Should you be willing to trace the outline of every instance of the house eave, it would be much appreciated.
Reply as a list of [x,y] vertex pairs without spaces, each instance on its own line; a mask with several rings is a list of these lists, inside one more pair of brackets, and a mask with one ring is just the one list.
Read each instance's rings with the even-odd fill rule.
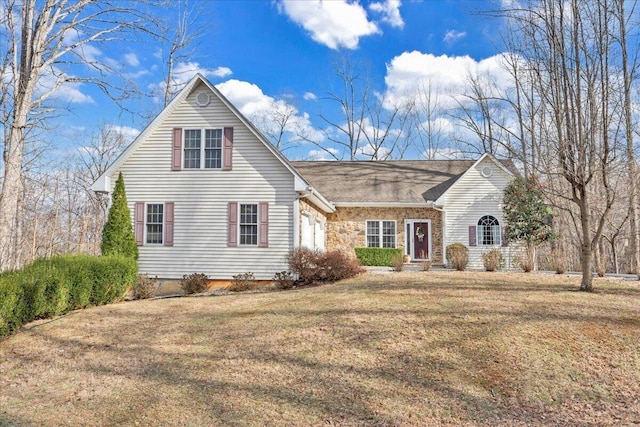
[[441,206],[438,206],[435,202],[431,201],[427,201],[425,202],[334,202],[335,208],[346,207],[360,207],[364,208],[368,207],[389,208],[441,208]]

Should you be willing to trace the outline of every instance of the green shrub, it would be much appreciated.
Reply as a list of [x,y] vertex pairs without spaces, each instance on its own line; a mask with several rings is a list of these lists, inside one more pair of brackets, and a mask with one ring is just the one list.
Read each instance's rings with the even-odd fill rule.
[[375,248],[364,247],[355,249],[356,256],[362,265],[367,266],[383,266],[394,267],[394,261],[398,255],[401,259],[403,255],[403,250],[400,248]]
[[193,273],[189,275],[184,275],[182,280],[180,282],[180,286],[183,291],[188,294],[202,293],[208,289],[208,279],[207,275],[199,273]]
[[492,272],[496,271],[501,268],[504,263],[502,253],[500,249],[494,248],[487,252],[482,253],[482,257],[484,266],[486,271]]
[[450,266],[455,269],[459,271],[465,270],[468,263],[468,248],[461,243],[454,243],[447,246],[446,251],[446,258]]
[[24,301],[23,288],[15,281],[13,277],[3,277],[0,281],[0,337],[8,335],[21,326],[23,317]]
[[349,257],[338,251],[334,251],[322,252],[305,248],[298,248],[289,253],[287,259],[290,270],[297,276],[299,282],[305,284],[309,284],[325,282],[332,282],[352,277],[364,272],[358,260]]
[[227,289],[234,292],[240,292],[249,290],[255,288],[255,280],[254,275],[251,271],[246,273],[242,273],[232,276],[232,284]]
[[133,232],[130,210],[127,205],[126,193],[123,175],[120,173],[116,181],[112,196],[112,201],[107,220],[103,228],[102,234],[101,249],[103,255],[122,255],[136,259],[138,258],[138,249]]
[[49,259],[38,260],[20,270],[3,273],[0,277],[0,336],[9,335],[23,324],[39,318],[46,318],[66,313],[74,309],[82,308],[92,304],[105,304],[123,299],[128,289],[135,281],[137,266],[135,260],[121,256],[92,257],[88,256],[60,256]]

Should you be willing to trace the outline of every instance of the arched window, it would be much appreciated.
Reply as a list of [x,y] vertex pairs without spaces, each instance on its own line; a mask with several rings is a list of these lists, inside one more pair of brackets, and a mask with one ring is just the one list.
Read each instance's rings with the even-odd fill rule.
[[494,216],[487,215],[480,218],[477,225],[477,239],[479,245],[500,245],[500,236],[501,232],[499,222]]

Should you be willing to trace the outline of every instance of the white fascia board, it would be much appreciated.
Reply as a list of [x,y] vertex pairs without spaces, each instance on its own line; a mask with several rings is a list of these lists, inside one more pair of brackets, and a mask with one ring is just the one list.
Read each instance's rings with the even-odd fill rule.
[[109,193],[111,189],[111,181],[110,176],[105,175],[103,174],[92,184],[90,188],[93,192],[100,193]]
[[337,207],[370,207],[393,208],[435,208],[439,205],[431,201],[424,202],[409,202],[405,203],[397,202],[336,202],[333,204]]

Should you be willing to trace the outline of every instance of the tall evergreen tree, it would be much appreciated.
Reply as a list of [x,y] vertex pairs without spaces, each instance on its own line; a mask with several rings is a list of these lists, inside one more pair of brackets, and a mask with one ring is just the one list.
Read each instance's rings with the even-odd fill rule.
[[127,204],[124,180],[122,173],[120,173],[116,182],[114,190],[112,194],[112,203],[109,212],[107,221],[103,229],[102,236],[101,249],[103,255],[119,254],[136,259],[138,258],[138,250],[133,232],[130,211]]

